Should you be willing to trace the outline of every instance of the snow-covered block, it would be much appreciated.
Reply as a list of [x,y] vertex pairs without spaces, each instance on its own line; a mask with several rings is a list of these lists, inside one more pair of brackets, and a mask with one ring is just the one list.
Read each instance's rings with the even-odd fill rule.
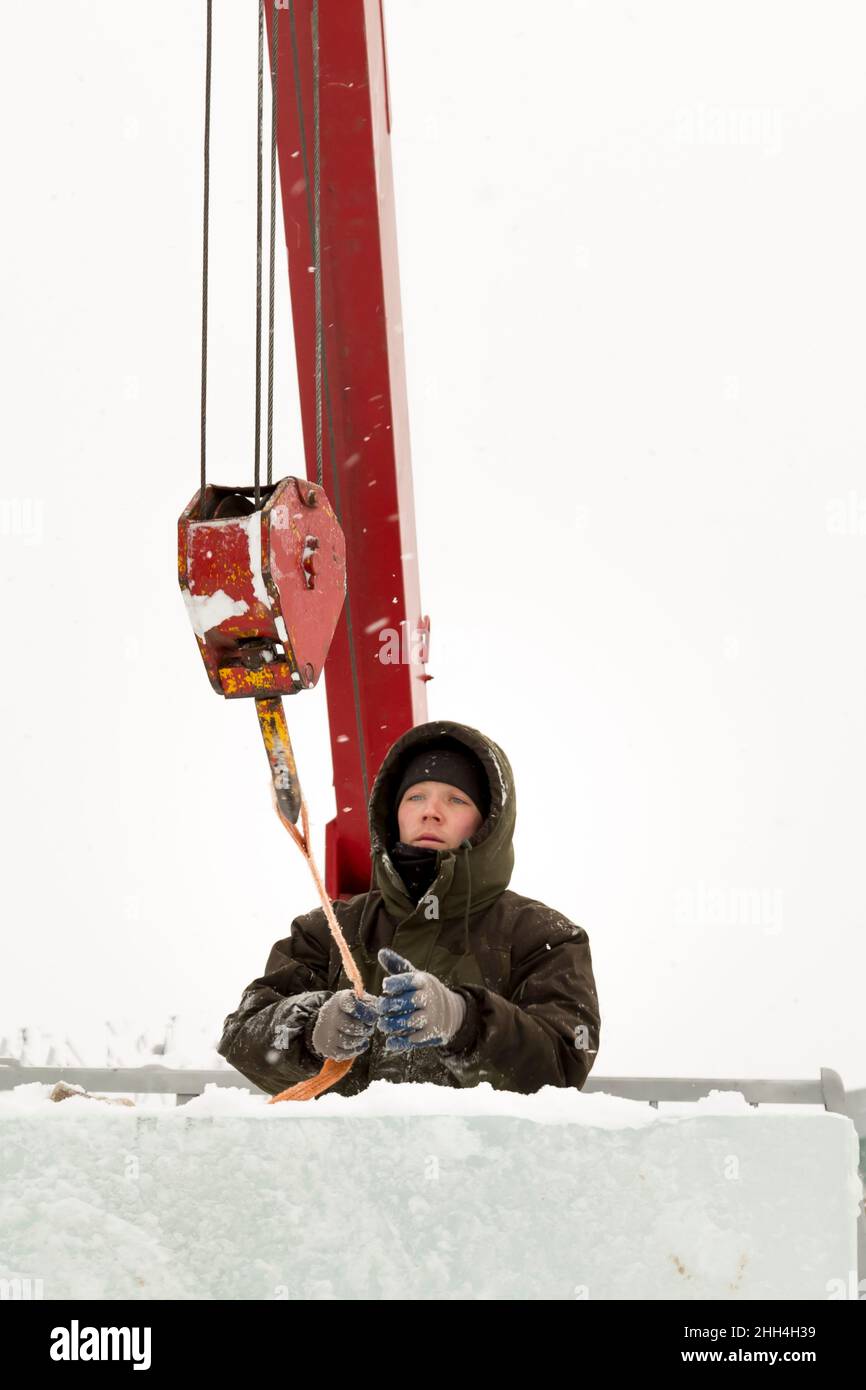
[[699,1103],[686,1114],[667,1116],[639,1102],[549,1087],[531,1097],[495,1091],[487,1084],[465,1090],[376,1082],[361,1096],[272,1105],[242,1089],[214,1089],[174,1111],[143,1112],[76,1097],[52,1104],[41,1085],[22,1086],[0,1097],[0,1278],[49,1298],[140,1299],[830,1299],[857,1296],[856,1222],[860,1188],[856,1131],[848,1118],[834,1114],[755,1111],[729,1093]]

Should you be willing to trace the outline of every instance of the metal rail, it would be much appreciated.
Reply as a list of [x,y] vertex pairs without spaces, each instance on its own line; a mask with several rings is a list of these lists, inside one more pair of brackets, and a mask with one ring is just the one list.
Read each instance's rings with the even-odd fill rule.
[[[749,1104],[803,1104],[821,1106],[829,1112],[847,1115],[853,1122],[861,1140],[866,1140],[866,1087],[847,1092],[840,1074],[830,1068],[822,1068],[819,1077],[788,1080],[745,1078],[694,1078],[589,1076],[582,1093],[601,1092],[646,1103],[657,1107],[659,1103],[696,1101],[713,1090],[740,1091]],[[268,1094],[230,1066],[218,1069],[172,1069],[159,1064],[109,1068],[22,1064],[17,1058],[0,1057],[0,1092],[28,1082],[53,1083],[61,1079],[89,1090],[138,1094],[174,1094],[179,1105],[201,1093],[209,1083],[221,1087],[242,1087],[259,1094]]]

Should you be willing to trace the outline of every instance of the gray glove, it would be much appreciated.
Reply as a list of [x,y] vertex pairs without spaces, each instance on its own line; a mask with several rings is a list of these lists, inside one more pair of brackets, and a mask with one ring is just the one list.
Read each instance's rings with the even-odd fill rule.
[[458,1031],[464,1020],[467,1008],[465,999],[428,972],[416,970],[408,960],[389,948],[382,948],[378,954],[378,960],[388,973],[384,979],[379,1004],[379,1028],[386,1036],[385,1052],[395,1052],[418,1046],[446,1045]]
[[367,1048],[378,1021],[377,997],[365,992],[360,1000],[354,990],[349,988],[337,992],[321,1006],[311,1036],[313,1050],[323,1057],[341,1061],[358,1055]]

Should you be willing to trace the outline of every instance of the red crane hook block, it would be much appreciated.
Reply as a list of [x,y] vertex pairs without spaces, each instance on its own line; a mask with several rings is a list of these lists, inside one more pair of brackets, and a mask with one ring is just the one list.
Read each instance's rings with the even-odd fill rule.
[[254,697],[279,801],[293,823],[297,821],[301,799],[280,696],[313,687],[319,679],[344,602],[346,590],[345,538],[324,490],[306,479],[290,477],[260,488],[262,506],[257,509],[251,499],[252,489],[207,485],[202,506],[200,490],[191,500],[178,521],[178,578],[199,648],[212,688],[226,698]]

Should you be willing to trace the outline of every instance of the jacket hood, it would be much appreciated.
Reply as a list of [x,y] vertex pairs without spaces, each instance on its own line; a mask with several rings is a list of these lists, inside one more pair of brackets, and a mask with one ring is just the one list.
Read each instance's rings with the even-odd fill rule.
[[468,916],[490,905],[508,886],[514,865],[513,838],[516,816],[516,801],[512,768],[502,749],[491,739],[470,726],[440,719],[408,729],[388,750],[372,787],[368,807],[372,864],[371,891],[375,884],[381,893],[389,915],[399,922],[417,911],[422,916],[424,899],[415,907],[388,852],[397,838],[395,798],[407,761],[428,746],[450,745],[475,754],[485,771],[490,795],[490,811],[474,835],[455,849],[437,850],[437,874],[428,892],[437,896],[441,921],[463,918],[468,941]]

